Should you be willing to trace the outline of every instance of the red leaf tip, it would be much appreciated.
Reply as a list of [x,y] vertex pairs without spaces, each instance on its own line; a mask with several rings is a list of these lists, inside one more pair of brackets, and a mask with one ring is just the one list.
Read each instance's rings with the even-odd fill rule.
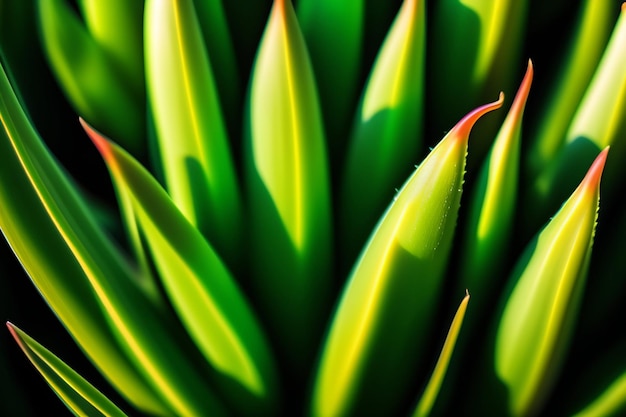
[[83,128],[96,147],[103,157],[103,158],[107,159],[107,157],[111,152],[111,144],[108,139],[98,132],[82,118],[78,118]]

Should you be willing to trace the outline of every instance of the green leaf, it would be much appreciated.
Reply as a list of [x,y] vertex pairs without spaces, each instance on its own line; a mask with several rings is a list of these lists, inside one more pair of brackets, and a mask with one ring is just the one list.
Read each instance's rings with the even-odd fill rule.
[[132,89],[134,96],[141,98],[145,98],[145,87],[143,57],[143,1],[139,0],[80,0],[79,5],[90,35],[106,53],[125,80],[128,87]]
[[380,221],[356,264],[343,292],[333,319],[322,351],[314,387],[311,407],[313,415],[379,414],[383,413],[394,415],[399,401],[410,387],[408,380],[419,364],[438,304],[438,298],[452,242],[461,196],[468,137],[472,126],[482,115],[500,107],[504,99],[502,94],[498,101],[478,108],[466,115],[431,152],[409,178]]
[[[8,201],[30,191],[34,205],[25,210],[36,210],[40,217],[25,216],[21,212],[15,216],[25,222],[39,221],[50,227],[50,233],[57,231],[54,242],[72,252],[64,255],[68,266],[59,265],[59,279],[62,283],[67,267],[78,268],[70,271],[89,283],[82,282],[80,296],[88,297],[84,302],[100,307],[102,312],[123,351],[140,374],[160,398],[151,398],[144,388],[130,372],[129,378],[132,383],[126,393],[137,391],[152,408],[165,401],[178,415],[192,415],[208,409],[218,416],[222,413],[222,407],[212,394],[202,370],[196,367],[185,352],[185,343],[177,324],[161,306],[155,306],[138,287],[134,272],[109,239],[98,227],[65,174],[41,142],[21,110],[5,76],[0,80],[2,104],[0,111],[9,141],[3,141],[3,145],[11,149],[6,152],[9,163],[22,165],[1,178],[9,183],[18,172],[27,187],[5,197]],[[33,254],[33,247],[49,251],[48,244],[35,243],[32,247],[22,246],[21,259],[27,269],[34,268],[42,274],[38,279],[47,287],[57,284],[47,281],[47,272]],[[39,239],[40,231],[31,227],[29,239]],[[61,305],[67,315],[78,314],[66,306]],[[3,229],[10,227],[13,219],[7,218]],[[90,337],[88,328],[80,337]],[[91,358],[98,361],[96,354],[97,350],[91,353]],[[19,241],[24,236],[14,236],[12,240]],[[125,371],[123,363],[117,363],[118,367]],[[66,300],[56,299],[62,305]],[[125,385],[128,381],[115,381]]]
[[[86,130],[102,154],[118,189],[122,189],[129,199],[166,290],[180,318],[198,347],[220,375],[217,382],[233,392],[233,405],[245,408],[249,407],[258,412],[268,407],[276,400],[274,363],[260,327],[253,313],[230,273],[213,249],[199,232],[185,218],[154,178],[132,157],[85,124]],[[240,385],[233,387],[233,381]]]
[[595,417],[618,416],[626,410],[626,371],[621,376],[616,379],[612,384],[610,384],[602,394],[590,404],[582,410],[575,414],[574,417]]
[[24,353],[44,378],[57,395],[75,415],[88,417],[97,416],[126,416],[126,414],[87,381],[52,353],[11,323],[7,323],[10,332]]
[[425,2],[421,0],[405,0],[377,57],[358,109],[343,174],[340,196],[341,229],[346,258],[352,259],[361,248],[372,228],[392,197],[395,189],[400,186],[419,156],[422,139],[422,120],[425,44]]
[[81,116],[115,139],[130,151],[139,155],[144,154],[145,138],[145,108],[143,99],[133,87],[115,61],[111,59],[108,52],[96,42],[76,15],[70,8],[66,0],[39,0],[39,14],[42,45],[55,75],[72,105]]
[[579,375],[577,382],[577,390],[570,393],[570,398],[573,398],[578,406],[575,413],[569,413],[575,417],[606,417],[623,415],[626,410],[626,355],[626,338],[612,345],[607,349],[596,349],[593,353],[601,353],[587,365]]
[[147,80],[149,100],[154,117],[158,147],[161,158],[166,188],[173,200],[189,221],[203,233],[226,260],[234,264],[239,257],[242,220],[240,194],[212,70],[211,60],[206,50],[192,0],[150,0],[146,3],[145,39]]
[[[429,31],[433,34],[429,39],[429,45],[435,45],[429,58],[427,84],[430,88],[429,95],[432,99],[429,106],[434,110],[429,115],[432,128],[437,132],[448,127],[457,116],[475,103],[480,102],[501,90],[508,91],[513,89],[515,70],[519,64],[529,0],[443,0],[436,3],[434,9],[434,16]],[[491,133],[478,138],[474,143],[474,155],[482,155],[488,146]],[[494,123],[493,135],[497,131],[498,125]],[[484,124],[483,130],[490,126]]]
[[348,133],[353,114],[357,88],[361,73],[365,11],[365,0],[340,1],[330,0],[300,0],[297,4],[297,15],[312,61],[315,72],[329,143],[331,158],[336,159],[338,164],[342,164],[345,137]]
[[215,76],[216,85],[226,120],[233,123],[241,124],[241,88],[234,47],[229,31],[228,24],[221,0],[193,0],[203,36],[204,43],[211,59],[211,67]]
[[556,73],[556,78],[550,93],[540,105],[544,108],[537,132],[531,136],[532,142],[528,152],[528,170],[531,176],[536,176],[548,164],[562,146],[570,123],[595,71],[610,34],[611,25],[610,20],[613,15],[614,3],[604,1],[586,0],[580,7],[578,21],[566,55],[559,63],[560,66]]
[[331,245],[331,216],[329,183],[324,134],[312,68],[291,2],[287,0],[275,0],[260,46],[253,70],[247,105],[246,126],[246,167],[251,238],[250,247],[252,254],[252,290],[281,350],[277,355],[283,358],[295,375],[304,375],[303,367],[313,359],[313,350],[321,333],[324,317],[329,306],[329,296]]
[[515,208],[517,200],[522,119],[533,77],[533,66],[529,59],[526,73],[511,107],[487,156],[478,175],[477,182],[469,200],[469,212],[464,224],[464,238],[460,252],[459,287],[472,289],[478,296],[481,301],[468,319],[476,317],[477,322],[482,319],[479,313],[489,306],[487,301],[492,297],[494,288],[499,288],[498,278],[501,274],[507,258],[510,238],[515,217]]
[[426,387],[413,413],[413,417],[418,417],[430,415],[432,408],[435,403],[438,394],[445,377],[446,373],[463,321],[469,300],[469,293],[466,292],[466,296],[463,299],[454,317],[435,367]]
[[[626,47],[626,5],[623,4],[620,15],[600,62],[570,124],[563,144],[558,153],[531,184],[527,201],[533,205],[533,211],[527,211],[529,224],[537,223],[550,212],[546,210],[555,210],[563,199],[565,191],[574,187],[584,174],[584,167],[588,166],[601,149],[611,146],[615,161],[619,161],[626,157],[626,141],[622,140],[626,125],[626,62],[623,51]],[[623,163],[609,163],[606,168],[604,184],[607,197],[611,197],[617,191],[624,173]]]
[[67,231],[59,227],[54,214],[63,215],[58,206],[63,205],[63,210],[81,211],[79,223],[87,239],[95,248],[90,256],[97,258],[96,262],[115,266],[114,279],[129,280],[128,285],[132,285],[133,275],[123,259],[104,241],[100,231],[95,228],[94,221],[85,213],[78,196],[57,163],[43,144],[23,112],[3,70],[0,73],[0,117],[3,128],[0,133],[0,229],[33,282],[46,301],[86,354],[109,381],[132,403],[140,409],[159,415],[168,414],[166,407],[127,358],[118,345],[99,306],[98,300],[86,276],[84,265],[74,255],[75,248],[67,239]]
[[511,277],[512,289],[506,299],[504,310],[498,320],[493,365],[497,376],[507,389],[509,395],[508,408],[513,415],[527,415],[540,411],[560,370],[571,335],[572,326],[575,321],[584,287],[595,229],[599,200],[599,185],[608,152],[606,148],[595,160],[581,184],[547,225],[528,246]]

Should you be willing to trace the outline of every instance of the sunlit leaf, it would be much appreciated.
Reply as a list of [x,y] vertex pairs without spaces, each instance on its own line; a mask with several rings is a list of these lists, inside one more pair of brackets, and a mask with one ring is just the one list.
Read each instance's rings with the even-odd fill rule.
[[[79,198],[56,162],[42,143],[22,111],[3,71],[0,71],[0,116],[3,128],[0,134],[0,228],[29,276],[52,309],[87,355],[112,384],[139,408],[158,414],[164,414],[167,409],[120,349],[98,304],[98,300],[88,280],[83,266],[74,254],[74,248],[67,242],[64,230],[59,228],[52,214],[57,213],[60,200],[50,198],[50,192],[56,197],[65,197],[64,207],[72,212],[80,210],[81,226],[91,244],[97,247],[90,255],[98,259],[97,263],[109,264],[115,267],[114,279],[129,280],[127,284],[132,286],[133,275],[124,261],[102,239],[101,232],[95,229],[94,222],[81,206]],[[44,196],[41,189],[51,191]]]
[[507,389],[509,411],[515,415],[526,415],[538,412],[548,396],[563,362],[565,349],[570,342],[572,326],[577,316],[581,296],[584,289],[595,229],[598,209],[600,180],[609,149],[605,149],[596,159],[581,184],[547,225],[528,246],[511,276],[512,290],[506,297],[505,307],[498,321],[493,362],[497,376]]
[[251,225],[252,277],[253,292],[272,331],[283,351],[279,352],[294,373],[299,373],[304,365],[312,360],[313,351],[321,332],[329,301],[328,287],[330,282],[331,232],[330,195],[325,140],[312,68],[291,2],[287,0],[275,0],[259,49],[252,75],[246,118],[246,168],[250,209],[248,214]]
[[368,234],[393,196],[394,192],[410,172],[410,168],[419,160],[422,141],[422,120],[425,44],[425,2],[421,0],[405,0],[382,46],[365,89],[358,109],[345,164],[343,170],[342,187],[340,191],[340,221],[343,256],[350,259],[358,253],[367,238]]
[[[432,35],[427,42],[432,45],[437,45],[429,56],[427,84],[431,98],[428,117],[432,117],[431,123],[436,131],[447,128],[466,108],[491,96],[501,90],[508,91],[513,87],[515,70],[521,61],[520,56],[529,0],[443,0],[434,3],[434,12],[430,31]],[[474,154],[479,155],[486,151],[492,135],[478,138],[474,143]],[[497,124],[493,125],[493,135],[497,130]]]
[[586,0],[580,7],[578,19],[566,56],[560,61],[561,69],[556,73],[555,82],[548,97],[540,104],[544,109],[537,132],[530,137],[532,144],[528,152],[528,171],[531,176],[537,175],[541,170],[555,155],[564,142],[567,130],[577,108],[589,84],[610,35],[611,25],[610,20],[613,16],[614,3],[607,1]]
[[[85,125],[86,130],[100,151],[118,188],[123,189],[130,202],[164,285],[179,316],[199,348],[215,369],[223,376],[217,382],[233,391],[235,406],[254,409],[259,412],[275,399],[275,385],[274,365],[264,336],[248,304],[231,275],[213,249],[199,232],[185,218],[161,187],[142,166],[121,149]],[[233,379],[241,387],[233,386]]]
[[[533,210],[526,210],[529,223],[537,223],[552,210],[556,209],[567,190],[572,189],[584,174],[584,167],[588,166],[599,151],[607,146],[611,146],[615,161],[619,161],[626,156],[626,141],[622,139],[626,123],[626,60],[623,53],[626,48],[626,2],[622,7],[621,13],[600,62],[571,122],[561,149],[533,182],[527,202],[533,205]],[[607,197],[611,197],[619,185],[623,184],[624,168],[622,163],[608,163],[604,180]]]
[[454,317],[435,367],[426,387],[413,413],[413,417],[420,417],[430,415],[432,408],[435,403],[438,394],[445,377],[446,372],[461,328],[469,300],[469,293],[466,293]]
[[[71,252],[64,252],[63,264],[57,265],[60,285],[78,285],[81,289],[75,297],[86,297],[77,304],[89,303],[89,309],[102,312],[106,324],[98,323],[94,329],[83,329],[83,333],[74,335],[86,339],[91,337],[90,330],[102,330],[109,326],[115,336],[105,335],[101,343],[108,347],[116,340],[141,376],[137,377],[121,362],[116,363],[113,372],[123,371],[128,380],[117,379],[111,382],[129,386],[126,395],[135,390],[152,409],[164,401],[179,415],[197,414],[201,410],[210,409],[219,416],[222,407],[213,396],[202,371],[193,365],[187,356],[177,323],[158,305],[154,305],[139,288],[136,275],[111,241],[98,227],[68,178],[42,143],[18,105],[5,77],[0,80],[1,114],[8,140],[3,140],[2,145],[9,148],[3,155],[13,167],[13,171],[1,177],[3,181],[11,183],[16,175],[21,175],[25,189],[20,189],[6,199],[18,198],[24,195],[31,198],[33,205],[25,210],[36,210],[40,217],[15,216],[22,221],[38,221],[46,226],[60,248]],[[22,246],[20,259],[27,270],[33,269],[42,276],[36,277],[43,286],[42,291],[58,283],[48,281],[48,272],[33,253],[34,247],[47,252],[50,242],[30,243],[40,237],[40,230],[30,228],[25,236],[17,235],[10,239],[20,244],[21,239],[30,238],[29,246]],[[104,369],[111,356],[99,357],[102,351],[88,341],[93,348],[90,357]],[[56,298],[56,302],[67,315],[77,314],[64,304],[65,300]],[[11,229],[14,220],[8,217],[2,227],[3,233]],[[141,382],[142,378],[160,396],[155,399]],[[62,283],[66,273],[79,274],[69,278],[81,282]]]
[[202,34],[192,0],[148,0],[146,4],[145,38],[147,82],[149,100],[154,117],[159,152],[167,191],[185,216],[209,239],[220,254],[232,263],[238,258],[242,224],[240,193],[228,142],[228,135],[224,124],[210,58],[205,47]]
[[462,119],[431,152],[406,182],[378,224],[355,266],[340,299],[323,348],[315,382],[311,407],[313,415],[328,416],[395,413],[398,402],[410,387],[407,383],[409,375],[416,371],[423,353],[436,308],[456,224],[462,189],[468,138],[472,126],[482,115],[500,107],[504,98],[502,94],[498,101],[475,109]]
[[[460,252],[461,264],[459,271],[459,287],[472,289],[482,303],[476,306],[475,314],[484,311],[489,305],[485,304],[493,295],[493,289],[499,288],[499,281],[508,252],[508,246],[513,228],[517,197],[520,155],[520,147],[522,119],[533,77],[533,66],[529,60],[526,74],[520,86],[516,96],[487,157],[484,162],[469,201],[469,212],[464,224],[464,241]],[[468,318],[475,317],[479,320],[480,315],[471,314]]]
[[122,417],[127,415],[88,382],[57,357],[25,333],[11,323],[7,323],[9,330],[24,353],[45,379],[57,395],[74,414],[78,416],[92,417],[97,416]]

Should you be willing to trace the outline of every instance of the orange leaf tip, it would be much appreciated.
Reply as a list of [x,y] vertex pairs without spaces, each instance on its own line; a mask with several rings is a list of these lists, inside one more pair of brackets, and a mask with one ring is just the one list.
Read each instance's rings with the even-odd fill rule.
[[98,132],[92,127],[83,119],[79,118],[80,123],[87,134],[103,157],[105,159],[110,159],[107,157],[111,152],[111,144],[108,139]]
[[602,174],[606,161],[608,153],[610,147],[607,146],[596,158],[589,169],[585,177],[581,183],[581,187],[590,190],[595,190],[599,185]]
[[473,110],[463,117],[452,129],[449,133],[456,135],[457,140],[467,140],[470,132],[477,120],[485,114],[499,108],[503,105],[504,97],[504,93],[500,92],[498,100],[494,102],[483,105]]

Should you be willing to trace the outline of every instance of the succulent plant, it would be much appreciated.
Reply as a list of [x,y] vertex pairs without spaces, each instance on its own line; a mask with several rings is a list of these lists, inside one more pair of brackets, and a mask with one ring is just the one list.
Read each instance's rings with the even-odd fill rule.
[[624,186],[626,140],[626,4],[604,0],[583,0],[569,4],[536,0],[396,1],[267,0],[244,5],[210,0],[35,0],[0,3],[0,229],[26,274],[13,267],[9,249],[2,252],[0,307],[15,345],[0,344],[1,412],[8,415],[50,414],[49,393],[26,382],[37,377],[15,353],[22,351],[64,405],[76,416],[310,415],[314,416],[539,415],[616,416],[626,412],[626,334],[621,306],[626,297]]

